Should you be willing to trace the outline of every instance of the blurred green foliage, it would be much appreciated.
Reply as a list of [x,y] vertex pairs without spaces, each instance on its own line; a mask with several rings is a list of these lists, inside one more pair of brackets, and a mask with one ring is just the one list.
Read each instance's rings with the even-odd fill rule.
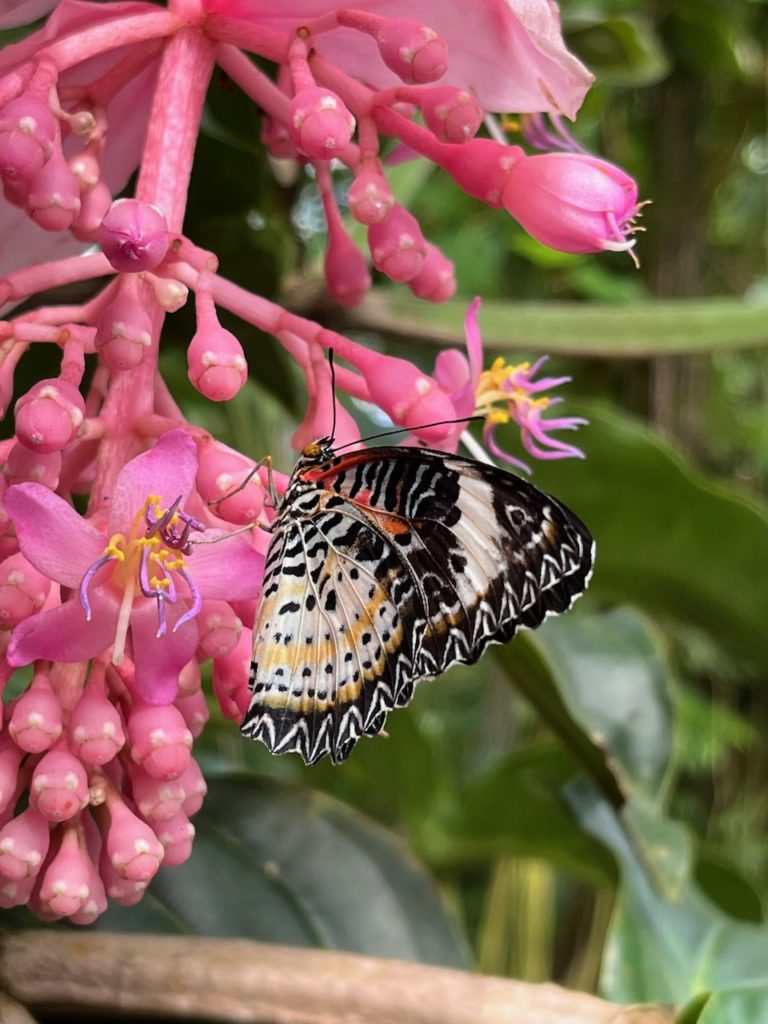
[[[341,313],[316,296],[322,221],[311,181],[302,173],[287,188],[278,185],[258,140],[258,116],[223,74],[212,85],[190,193],[187,233],[218,254],[223,274],[269,297],[284,292],[306,312],[430,367],[438,340],[459,339],[462,308],[474,293],[488,300],[480,319],[492,348],[528,355],[550,350],[555,370],[573,374],[567,405],[591,419],[579,438],[588,460],[537,466],[534,480],[578,510],[599,540],[597,570],[589,593],[574,612],[467,668],[421,687],[411,707],[392,716],[387,741],[363,742],[343,769],[272,758],[215,715],[198,747],[208,776],[238,776],[213,783],[191,864],[166,873],[139,909],[110,912],[104,926],[238,934],[458,964],[582,986],[622,1001],[659,1000],[686,1006],[681,1022],[751,1024],[768,1019],[768,800],[768,706],[764,679],[768,673],[768,266],[768,137],[766,131],[768,5],[757,0],[562,0],[567,41],[598,75],[574,131],[586,147],[630,169],[654,204],[645,209],[639,273],[624,255],[570,256],[544,250],[508,218],[465,197],[444,175],[419,162],[394,169],[393,178],[429,237],[456,262],[460,296],[442,308],[420,305],[384,283],[377,312]],[[231,320],[248,353],[253,379],[233,403],[213,408],[187,385],[183,352],[193,328],[189,312],[168,319],[163,370],[189,417],[256,458],[271,450],[281,470],[291,466],[290,433],[303,413],[303,381],[274,340]],[[423,868],[438,879],[440,902]]]

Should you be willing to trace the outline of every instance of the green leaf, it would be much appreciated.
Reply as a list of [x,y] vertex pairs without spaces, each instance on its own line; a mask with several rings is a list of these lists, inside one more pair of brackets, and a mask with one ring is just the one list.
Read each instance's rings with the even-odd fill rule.
[[[569,302],[549,303],[519,303],[485,300],[479,318],[486,348],[495,352],[592,356],[607,359],[648,358],[656,356],[754,347],[768,344],[768,324],[764,309],[730,297],[694,300],[658,300],[611,306]],[[347,311],[346,318],[351,327],[376,330],[391,336],[464,348],[463,318],[469,300],[460,297],[437,305],[416,300],[393,288],[370,294],[358,309]]]
[[672,749],[671,709],[668,688],[669,668],[665,661],[661,637],[650,623],[631,608],[619,608],[601,615],[578,613],[548,620],[530,639],[539,648],[552,671],[554,681],[572,717],[602,751],[624,794],[640,789],[650,794],[657,793],[667,771]]
[[596,570],[590,589],[592,595],[630,601],[651,611],[701,628],[740,658],[768,666],[768,631],[765,627],[765,610],[768,605],[768,511],[734,486],[716,483],[686,463],[677,451],[641,423],[599,404],[583,408],[591,423],[578,436],[588,460],[584,463],[573,460],[536,464],[535,484],[557,495],[586,521],[597,540]]
[[[567,799],[587,831],[610,847],[622,869],[623,887],[611,929],[600,984],[606,997],[621,1001],[661,1001],[681,1005],[698,1000],[683,1016],[683,1020],[698,1020],[710,1024],[753,1024],[768,1018],[768,928],[734,921],[713,905],[691,880],[688,855],[689,839],[686,829],[633,800],[620,818],[589,781],[584,779],[568,788]],[[694,1014],[711,992],[698,1019]]]
[[161,871],[142,902],[131,908],[113,907],[99,919],[99,927],[107,930],[169,932],[250,938],[264,941],[336,949],[463,967],[470,963],[466,944],[442,905],[433,882],[403,846],[385,830],[326,795],[270,780],[228,778],[210,781],[206,803],[194,820],[197,833],[191,860],[179,867]]

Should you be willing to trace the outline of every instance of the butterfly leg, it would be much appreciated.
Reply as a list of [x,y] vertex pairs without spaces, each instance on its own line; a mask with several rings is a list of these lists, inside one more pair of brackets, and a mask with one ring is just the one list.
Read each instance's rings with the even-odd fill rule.
[[214,506],[235,495],[243,490],[258,472],[260,468],[266,467],[268,476],[267,485],[267,490],[271,507],[276,508],[280,500],[275,487],[273,471],[273,460],[271,455],[266,455],[256,463],[239,484],[234,488],[217,498],[211,499],[206,503],[210,506]]

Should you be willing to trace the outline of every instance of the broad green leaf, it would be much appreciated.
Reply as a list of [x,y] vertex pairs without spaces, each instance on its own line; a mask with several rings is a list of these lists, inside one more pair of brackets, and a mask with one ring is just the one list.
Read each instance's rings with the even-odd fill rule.
[[663,782],[671,754],[672,741],[670,700],[668,690],[669,669],[665,662],[660,636],[647,620],[630,608],[619,608],[603,614],[576,613],[548,620],[529,640],[540,650],[551,669],[555,683],[571,715],[603,753],[624,794],[639,788],[649,793],[656,793]]
[[[659,1001],[682,1005],[699,1000],[682,1018],[714,1024],[756,1024],[764,1019],[768,1000],[768,927],[740,923],[721,912],[705,897],[691,879],[687,857],[688,837],[682,826],[653,813],[646,807],[630,805],[621,818],[585,778],[568,788],[567,799],[587,831],[610,847],[621,867],[623,886],[609,937],[600,984],[606,997],[619,1001]],[[697,1019],[694,1012],[709,992],[713,994]]]
[[631,601],[651,611],[704,630],[741,659],[768,666],[768,631],[765,626],[765,610],[768,606],[768,511],[733,485],[716,483],[686,463],[677,451],[641,423],[604,406],[582,407],[591,424],[580,431],[579,442],[587,456],[586,463],[573,460],[536,464],[535,484],[558,495],[587,522],[597,541],[596,571],[589,590],[593,595]]
[[204,807],[194,820],[197,833],[191,859],[183,866],[161,871],[142,902],[132,908],[113,907],[99,919],[99,927],[107,930],[180,932],[216,936],[238,936],[279,943],[337,949],[456,966],[468,966],[468,948],[441,903],[434,884],[422,868],[390,833],[326,795],[270,780],[231,778],[211,781]]
[[[610,359],[638,358],[760,346],[768,343],[768,320],[765,309],[729,297],[695,300],[660,300],[618,305],[593,305],[581,303],[520,303],[485,300],[479,317],[486,347],[495,352],[592,356]],[[377,330],[390,336],[464,347],[463,320],[468,301],[461,297],[436,305],[414,299],[393,288],[370,294],[360,306],[346,314],[351,327]]]

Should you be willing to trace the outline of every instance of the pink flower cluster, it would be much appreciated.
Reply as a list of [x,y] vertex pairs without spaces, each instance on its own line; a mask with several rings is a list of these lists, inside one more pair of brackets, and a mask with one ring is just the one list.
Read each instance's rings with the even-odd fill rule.
[[[381,156],[381,135],[441,166],[470,195],[511,213],[541,241],[575,253],[630,248],[636,185],[615,166],[571,150],[530,155],[498,138],[475,137],[493,111],[574,116],[592,78],[563,45],[555,6],[548,0],[486,0],[472,4],[367,0],[363,10],[321,0],[170,0],[169,4],[26,0],[14,6],[17,20],[54,8],[46,25],[0,54],[0,228],[4,242],[0,263],[0,407],[15,411],[15,434],[0,445],[0,685],[10,684],[0,732],[0,906],[28,904],[41,916],[89,923],[108,902],[135,903],[160,864],[176,865],[189,856],[193,831],[189,819],[201,804],[206,785],[190,750],[207,717],[200,665],[211,661],[213,690],[225,715],[238,720],[247,705],[251,631],[272,509],[266,471],[186,421],[157,368],[163,321],[194,296],[196,330],[188,345],[188,374],[193,387],[213,402],[232,399],[248,377],[245,353],[236,335],[220,326],[217,310],[221,306],[277,337],[305,373],[309,405],[292,441],[297,448],[335,429],[339,445],[359,439],[357,425],[332,394],[327,350],[335,350],[337,389],[377,406],[408,433],[405,442],[456,448],[463,427],[454,420],[482,414],[490,448],[497,423],[515,421],[529,453],[543,459],[582,454],[551,434],[582,421],[541,416],[550,401],[539,393],[564,379],[533,380],[538,365],[483,367],[475,301],[467,316],[467,352],[441,352],[431,376],[409,361],[374,352],[235,285],[217,274],[217,260],[182,232],[188,184],[207,86],[217,64],[263,111],[262,142],[274,156],[312,166],[328,225],[325,271],[328,290],[341,304],[357,304],[371,285],[369,264],[430,302],[447,298],[455,288],[452,266],[393,195]],[[60,350],[60,372],[19,395],[14,390],[15,367],[43,343]],[[86,302],[13,309],[46,289],[107,277]],[[368,256],[353,243],[335,199],[332,176],[342,166],[351,177],[348,212],[367,229]],[[114,199],[137,169],[135,194]],[[274,473],[278,493],[287,480]]]

